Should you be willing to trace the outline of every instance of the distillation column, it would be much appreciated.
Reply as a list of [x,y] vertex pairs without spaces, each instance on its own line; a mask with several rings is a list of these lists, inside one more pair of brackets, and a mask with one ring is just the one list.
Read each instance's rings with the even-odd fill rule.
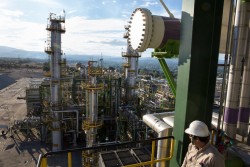
[[[102,74],[102,68],[92,66],[96,62],[94,61],[89,61],[88,64],[88,72],[89,82],[86,86],[86,95],[87,99],[86,103],[86,118],[83,122],[83,130],[85,131],[86,135],[86,147],[91,147],[96,146],[97,142],[96,140],[97,130],[102,124],[101,119],[98,118],[98,97],[99,91],[103,90],[103,85],[97,83],[97,76],[103,75]],[[83,155],[83,166],[88,167],[95,167],[97,162],[97,154],[91,150],[82,153]]]
[[[126,52],[122,52],[122,57],[125,57],[127,62],[124,64],[123,65],[125,69],[125,101],[129,104],[131,104],[135,102],[134,96],[135,98],[136,80],[138,72],[138,58],[142,56],[137,52],[138,51],[133,50],[131,46],[130,47],[129,42],[127,42],[127,50]],[[126,24],[125,29],[127,31],[124,35],[124,38],[128,38],[128,28],[129,28]]]
[[54,151],[61,150],[62,146],[62,141],[61,128],[60,124],[61,114],[58,112],[54,112],[61,110],[60,82],[61,74],[61,66],[60,68],[61,61],[61,57],[62,53],[61,48],[61,34],[66,32],[65,31],[65,15],[61,16],[56,16],[56,14],[50,13],[46,30],[47,30],[47,43],[45,48],[45,52],[50,55],[50,65],[51,79],[50,83],[51,95],[51,104],[50,104],[52,115],[52,124],[51,128],[52,132],[52,150]]
[[232,53],[232,58],[230,66],[229,75],[228,85],[225,110],[224,120],[225,126],[225,131],[228,136],[234,139],[236,137],[237,127],[237,123],[239,108],[239,95],[241,83],[242,76],[242,61],[243,61],[247,51],[247,41],[248,24],[247,7],[247,3],[249,2],[241,1],[237,1],[236,14],[235,18],[234,31],[234,35]]

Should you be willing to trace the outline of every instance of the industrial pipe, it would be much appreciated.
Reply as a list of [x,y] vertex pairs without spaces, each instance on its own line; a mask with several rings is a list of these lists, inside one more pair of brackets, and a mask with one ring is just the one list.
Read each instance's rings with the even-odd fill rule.
[[[158,133],[158,137],[172,136],[172,127],[167,124],[161,120],[161,119],[165,117],[169,117],[174,115],[174,112],[164,112],[166,113],[162,113],[148,114],[143,116],[143,122],[146,124],[157,133]],[[166,157],[167,152],[168,148],[167,140],[159,140],[157,146],[157,159],[161,159]],[[166,162],[165,161],[160,163],[157,163],[157,167],[164,167],[166,166]]]
[[246,19],[243,21],[248,25],[244,27],[244,34],[245,38],[247,38],[245,42],[245,45],[243,46],[246,52],[246,53],[242,62],[242,78],[241,91],[239,107],[238,122],[238,127],[239,131],[238,132],[243,138],[247,136],[248,135],[249,119],[249,114],[250,110],[249,106],[250,94],[250,60],[249,53],[250,55],[249,48],[249,41],[250,37],[249,28],[249,14],[250,12],[248,10],[250,6],[250,3],[245,1],[243,11],[245,13]]
[[177,42],[180,38],[180,20],[178,19],[160,16],[152,15],[150,11],[148,9],[144,8],[137,8],[133,13],[130,19],[131,19],[129,28],[128,32],[128,41],[130,46],[135,50],[139,52],[143,52],[144,51],[148,48],[160,48],[164,47],[169,40],[177,40]]
[[68,113],[75,112],[76,114],[76,132],[78,138],[79,128],[79,121],[78,123],[79,117],[79,111],[77,110],[63,110],[61,111],[53,111],[53,113]]
[[228,85],[225,110],[224,120],[225,126],[225,131],[227,135],[231,138],[235,139],[237,130],[237,123],[239,108],[238,109],[239,101],[239,96],[240,88],[241,84],[242,62],[243,59],[246,54],[247,48],[247,37],[246,39],[247,34],[249,21],[248,17],[247,6],[248,1],[242,1],[238,0],[237,3],[236,8],[236,12],[234,28],[234,35],[232,53],[232,60],[230,65]]

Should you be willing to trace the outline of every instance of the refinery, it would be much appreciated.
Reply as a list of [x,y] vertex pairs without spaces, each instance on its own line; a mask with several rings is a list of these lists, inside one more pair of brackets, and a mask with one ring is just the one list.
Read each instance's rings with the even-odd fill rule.
[[[126,51],[121,53],[124,62],[120,62],[123,70],[104,68],[105,58],[91,59],[85,64],[79,62],[70,68],[62,48],[62,37],[67,31],[65,13],[59,14],[49,13],[45,28],[47,33],[44,50],[49,59],[47,68],[40,77],[24,77],[0,89],[0,158],[0,166],[28,166],[45,167],[61,166],[76,167],[80,166],[87,167],[134,167],[138,166],[175,167],[181,166],[190,141],[184,131],[193,120],[201,120],[208,125],[211,135],[210,142],[221,151],[225,159],[225,167],[245,167],[250,166],[249,102],[250,92],[249,75],[250,63],[248,46],[250,7],[249,1],[210,1],[203,0],[195,1],[184,0],[182,7],[182,19],[175,18],[163,1],[159,0],[169,16],[161,16],[155,15],[147,8],[135,8],[124,28],[123,38],[127,41]],[[142,75],[138,73],[140,60],[144,51],[149,48],[155,49],[152,53],[152,59],[156,59],[163,74],[163,79],[148,74]],[[178,59],[178,73],[174,75],[166,60],[171,58]],[[16,158],[19,162],[12,163],[7,160],[11,149],[19,154]],[[36,73],[36,70],[28,71],[19,70],[20,74]],[[8,69],[2,61],[0,71]],[[20,110],[26,109],[25,114],[13,112]],[[223,61],[219,61],[219,54],[223,54]]]

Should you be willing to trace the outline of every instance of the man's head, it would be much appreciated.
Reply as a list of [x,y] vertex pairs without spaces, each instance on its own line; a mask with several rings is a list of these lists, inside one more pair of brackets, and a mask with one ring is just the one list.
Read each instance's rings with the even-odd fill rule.
[[191,122],[189,126],[190,127],[185,130],[185,133],[189,134],[189,136],[191,140],[192,143],[198,146],[199,144],[198,145],[195,143],[207,143],[209,140],[210,133],[206,124],[203,122],[196,120],[192,122]]

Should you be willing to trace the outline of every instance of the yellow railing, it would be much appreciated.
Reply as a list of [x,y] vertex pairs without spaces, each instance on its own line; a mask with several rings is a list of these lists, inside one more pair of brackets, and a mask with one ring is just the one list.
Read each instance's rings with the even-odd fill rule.
[[[151,159],[150,161],[142,162],[141,162],[134,164],[123,166],[124,167],[136,167],[144,165],[151,165],[151,167],[153,167],[155,163],[166,161],[170,160],[173,156],[174,147],[174,143],[175,141],[173,136],[169,136],[165,137],[151,139],[138,141],[127,142],[111,144],[104,145],[92,147],[87,147],[71,149],[64,150],[58,151],[54,151],[48,152],[44,154],[40,154],[39,157],[37,165],[37,167],[47,167],[47,157],[50,155],[60,154],[67,153],[68,155],[68,167],[72,167],[72,152],[80,151],[93,150],[105,150],[109,148],[114,147],[120,148],[122,146],[131,148],[132,144],[134,146],[137,144],[141,143],[152,142],[152,146]],[[163,158],[159,159],[155,159],[155,157],[156,141],[160,140],[164,140],[166,139],[171,139],[170,149],[170,153],[168,157]]]
[[102,68],[98,67],[89,67],[88,70],[88,74],[91,75],[102,75],[103,73],[103,72]]
[[70,152],[68,152],[68,167],[72,167],[72,153]]
[[151,165],[151,167],[153,167],[155,163],[159,162],[166,161],[170,160],[173,156],[174,144],[174,139],[171,140],[170,154],[169,156],[161,159],[156,159],[156,160],[154,159],[155,151],[156,140],[153,140],[152,143],[152,148],[151,159],[150,161],[138,163],[130,165],[122,166],[125,167],[136,167],[144,165]]
[[82,129],[85,130],[89,130],[91,128],[98,128],[102,126],[102,121],[100,120],[94,121],[88,120],[84,120],[82,123]]

